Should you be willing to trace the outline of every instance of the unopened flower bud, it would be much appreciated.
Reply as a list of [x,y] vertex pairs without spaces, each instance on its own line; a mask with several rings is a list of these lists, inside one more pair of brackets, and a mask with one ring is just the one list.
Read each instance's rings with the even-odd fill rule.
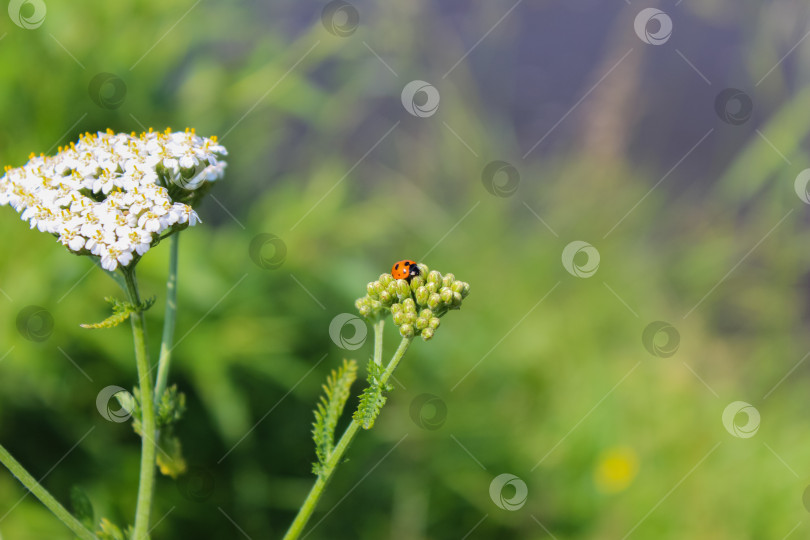
[[453,297],[453,292],[451,289],[443,287],[440,291],[440,295],[442,302],[449,306],[452,303]]
[[415,291],[416,303],[422,306],[426,305],[430,294],[425,286],[421,286]]
[[416,276],[415,276],[411,279],[410,284],[411,290],[415,292],[426,283],[422,276],[418,275]]
[[408,298],[411,294],[410,286],[406,280],[396,280],[397,288],[397,294],[400,299]]
[[450,273],[443,275],[437,271],[430,271],[426,265],[418,264],[419,273],[408,279],[395,279],[391,274],[385,273],[380,275],[379,279],[367,284],[367,295],[355,301],[355,305],[361,315],[376,322],[390,311],[394,324],[399,328],[402,335],[409,338],[419,334],[426,340],[431,339],[440,324],[440,317],[452,310],[460,308],[463,300],[469,293],[470,285],[466,282],[456,279],[454,274]]
[[431,271],[428,275],[427,281],[430,283],[435,283],[439,286],[442,282],[442,275],[440,272],[433,270],[435,271]]

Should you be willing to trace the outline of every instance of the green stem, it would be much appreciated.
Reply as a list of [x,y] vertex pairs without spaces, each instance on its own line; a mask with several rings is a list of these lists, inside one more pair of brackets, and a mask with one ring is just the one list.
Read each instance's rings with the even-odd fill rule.
[[167,282],[166,307],[164,317],[164,324],[160,352],[155,390],[155,404],[159,403],[167,384],[168,374],[170,368],[176,316],[177,300],[177,277],[179,233],[175,233],[171,238],[169,270]]
[[[140,477],[133,535],[133,540],[148,540],[151,507],[155,475],[156,443],[156,421],[152,390],[152,381],[149,358],[146,346],[145,323],[144,311],[137,311],[130,316],[134,337],[136,361],[139,380],[140,398],[142,414],[141,422],[142,436],[142,447]],[[124,272],[130,302],[137,306],[142,305],[133,269]]]
[[374,344],[374,360],[377,365],[381,365],[382,359],[383,337],[383,328],[385,320],[382,318],[374,324],[375,341]]
[[[300,536],[317,505],[324,489],[330,480],[339,463],[343,460],[344,455],[361,427],[360,423],[353,419],[343,434],[330,455],[324,468],[324,472],[317,479],[300,509],[298,514],[284,537],[284,540],[296,540]],[[381,387],[385,385],[407,350],[413,338],[403,338],[397,350],[380,378]],[[375,340],[375,362],[378,358],[378,353]],[[380,323],[378,335],[382,333],[382,327]],[[377,323],[375,325],[375,334],[378,330]],[[382,349],[380,340],[379,355]]]
[[83,540],[98,540],[96,536],[89,530],[69,512],[17,461],[10,454],[1,444],[0,447],[0,462],[38,499],[59,519],[79,537]]
[[403,338],[394,355],[380,378],[380,383],[383,388],[385,387],[388,381],[413,340],[413,338]]

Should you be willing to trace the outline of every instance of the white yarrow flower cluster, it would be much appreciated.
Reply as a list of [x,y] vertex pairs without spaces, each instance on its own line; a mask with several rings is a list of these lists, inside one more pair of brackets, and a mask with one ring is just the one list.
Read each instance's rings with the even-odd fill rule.
[[118,266],[127,266],[138,256],[142,256],[165,234],[199,223],[199,217],[189,204],[173,200],[172,196],[189,201],[194,199],[194,191],[224,176],[226,149],[217,143],[216,137],[208,138],[197,136],[194,131],[157,133],[151,130],[140,135],[108,132],[83,135],[77,143],[60,149],[56,156],[31,156],[27,164],[19,168],[7,168],[0,180],[0,205],[10,205],[34,228],[57,236],[59,241],[74,253],[98,255],[104,268],[113,272]]

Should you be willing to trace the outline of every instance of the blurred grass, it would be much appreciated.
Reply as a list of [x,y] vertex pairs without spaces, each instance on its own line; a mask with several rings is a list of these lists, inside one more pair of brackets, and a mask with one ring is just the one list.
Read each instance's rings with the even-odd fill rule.
[[[182,235],[177,339],[172,378],[189,397],[189,410],[179,429],[192,473],[192,486],[161,477],[157,489],[155,538],[236,538],[225,513],[253,538],[280,537],[312,482],[311,411],[325,376],[345,354],[328,340],[328,324],[337,313],[351,312],[366,283],[402,257],[416,258],[473,284],[465,310],[446,319],[433,342],[416,345],[397,374],[400,382],[374,431],[359,438],[331,485],[315,521],[339,503],[312,535],[318,538],[457,538],[488,516],[468,538],[544,538],[540,522],[559,539],[621,538],[631,531],[638,538],[781,538],[806,516],[801,497],[808,483],[805,363],[768,394],[809,349],[805,333],[808,258],[805,209],[792,191],[807,139],[807,88],[792,90],[776,71],[757,107],[774,113],[736,131],[715,119],[679,128],[682,136],[660,159],[634,159],[635,147],[610,162],[588,154],[564,137],[524,162],[519,158],[546,130],[521,137],[508,100],[517,85],[508,65],[476,74],[472,57],[443,79],[442,74],[469,48],[449,29],[455,24],[480,37],[503,10],[460,16],[437,13],[423,1],[383,7],[357,3],[364,24],[348,39],[333,37],[319,24],[321,5],[201,4],[171,28],[192,5],[147,1],[128,4],[48,4],[47,24],[27,32],[6,21],[0,51],[0,94],[6,128],[0,135],[2,162],[15,165],[86,130],[194,125],[202,134],[220,133],[231,153],[228,175],[199,212],[206,223]],[[40,478],[91,428],[95,429],[44,480],[62,501],[75,483],[89,492],[98,514],[125,524],[133,512],[139,445],[128,425],[105,422],[95,410],[95,396],[103,386],[135,384],[128,328],[88,333],[77,324],[102,319],[115,286],[86,260],[72,257],[46,236],[30,232],[11,209],[0,212],[0,286],[12,299],[0,298],[0,367],[0,440]],[[0,474],[0,531],[8,539],[70,538],[63,527],[28,496],[8,474]],[[433,81],[442,93],[441,111],[429,120],[409,117],[398,102],[402,85],[416,78]],[[157,249],[138,266],[144,294],[159,297],[148,317],[153,344],[160,331],[167,249]],[[507,159],[520,169],[521,187],[514,198],[494,198],[481,186],[481,169],[492,159]],[[599,249],[602,263],[593,279],[576,279],[563,269],[559,256],[568,241],[586,239]],[[503,471],[517,475],[529,485],[529,500],[520,512],[501,511],[489,500],[489,481]],[[733,439],[722,426],[721,411],[735,399],[753,403],[763,415],[760,430],[753,439]],[[53,335],[43,344],[24,341],[15,328],[16,313],[32,303],[49,309],[57,323]],[[681,334],[680,349],[669,359],[652,358],[641,344],[642,329],[655,319],[671,322]],[[266,231],[281,236],[289,251],[282,268],[266,272],[252,263],[247,250],[253,237]],[[99,109],[88,96],[89,80],[101,71],[117,73],[128,86],[124,105],[114,110]],[[638,469],[617,492],[601,492],[595,474],[617,448],[638,460]],[[424,392],[440,395],[448,407],[447,422],[435,432],[421,429],[410,419],[409,403]],[[691,184],[685,166],[648,195],[648,191],[711,126],[710,149],[695,152],[701,176]],[[508,32],[522,27],[511,19],[480,50],[491,63],[511,47]],[[717,10],[693,15],[746,28],[752,21],[726,18]],[[196,479],[214,482],[200,503],[187,496]],[[761,74],[773,56],[762,45],[749,63]],[[490,79],[502,83],[501,102],[480,94]],[[755,133],[755,126],[787,156],[789,166]],[[394,68],[395,76],[367,50],[364,40]],[[361,163],[361,158],[396,123],[394,131]],[[362,362],[370,353],[370,342],[353,355]],[[644,200],[605,238],[617,221],[644,196]],[[64,356],[69,355],[93,380],[86,379]],[[56,39],[85,66],[71,61]],[[397,451],[379,461],[407,433]]]

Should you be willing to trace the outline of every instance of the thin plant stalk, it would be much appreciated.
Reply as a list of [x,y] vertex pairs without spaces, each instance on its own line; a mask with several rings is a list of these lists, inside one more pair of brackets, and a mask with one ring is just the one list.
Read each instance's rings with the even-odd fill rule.
[[98,540],[97,537],[69,512],[53,497],[49,491],[45,488],[0,444],[0,462],[38,499],[61,521],[82,540]]
[[[155,477],[156,461],[156,422],[151,372],[146,344],[145,323],[144,311],[138,310],[130,316],[132,325],[135,347],[135,352],[139,383],[142,416],[141,420],[142,438],[142,446],[140,476],[133,536],[133,540],[148,540],[150,517]],[[129,299],[132,304],[136,306],[142,305],[133,269],[124,271]]]
[[174,338],[175,325],[177,308],[177,280],[179,232],[171,237],[169,269],[167,280],[166,304],[163,329],[155,390],[155,404],[159,402],[166,388],[171,361],[171,356]]
[[381,365],[382,357],[383,333],[383,328],[385,320],[381,318],[373,325],[375,337],[374,346],[374,360],[377,365]]
[[[284,537],[284,540],[295,540],[299,538],[319,501],[338,464],[342,462],[344,455],[359,431],[362,425],[353,418],[330,455],[323,470],[323,474],[319,475],[301,507],[298,514]],[[384,387],[407,350],[413,338],[403,338],[393,357],[387,366],[380,379],[380,384]],[[376,338],[382,334],[382,324],[375,324],[375,362],[379,363],[382,352],[381,339],[379,348],[376,346],[377,342]]]

